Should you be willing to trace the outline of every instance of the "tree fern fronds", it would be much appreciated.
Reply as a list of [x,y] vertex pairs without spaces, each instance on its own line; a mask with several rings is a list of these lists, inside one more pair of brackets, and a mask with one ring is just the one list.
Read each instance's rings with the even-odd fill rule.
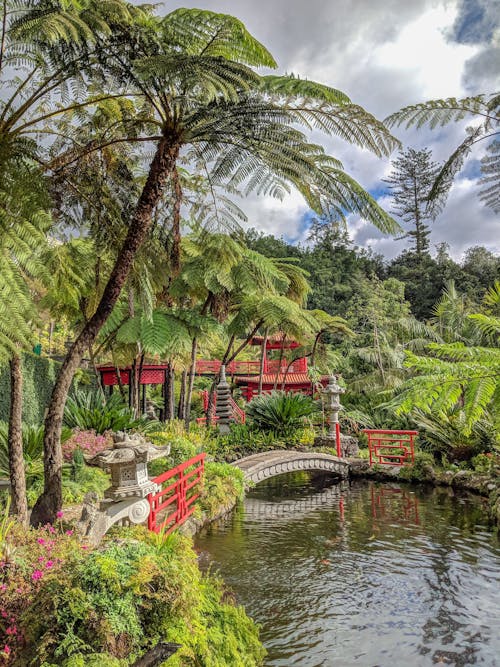
[[[363,218],[385,233],[393,234],[397,233],[401,229],[398,223],[387,213],[383,210],[371,195],[364,190],[355,180],[344,172],[334,169],[329,169],[326,174],[332,198],[332,203],[340,205],[347,213],[354,213],[358,214]],[[327,197],[325,197],[327,209],[329,203]]]
[[[488,336],[496,336],[498,342],[500,335],[500,318],[492,315],[481,314],[472,314],[468,316],[470,320],[474,321],[481,331],[485,333]],[[493,290],[492,288],[487,296],[491,296]],[[486,298],[485,296],[485,302],[487,303]]]
[[232,16],[199,9],[177,9],[166,16],[160,23],[164,40],[175,50],[193,55],[215,58],[219,57],[252,66],[276,67],[276,63],[269,51],[248,32],[242,22]]
[[494,110],[488,102],[488,95],[483,94],[462,99],[450,98],[430,101],[405,107],[385,119],[384,123],[390,127],[401,126],[408,128],[415,125],[418,129],[427,124],[431,129],[464,119],[469,116],[473,117],[479,115],[485,118],[494,118]]
[[488,289],[486,294],[483,299],[483,302],[486,307],[488,313],[495,314],[497,311],[500,315],[500,281],[496,280],[494,284]]
[[448,194],[453,180],[462,167],[465,159],[470,153],[472,146],[483,133],[482,127],[468,128],[468,135],[464,141],[459,145],[447,160],[439,172],[429,194],[429,207],[431,210],[437,207],[437,211],[441,210]]
[[347,95],[340,90],[290,74],[291,75],[273,75],[261,76],[259,89],[265,93],[272,95],[277,95],[282,100],[286,101],[292,99],[314,99],[318,101],[331,103],[336,105],[349,104],[351,101]]
[[486,150],[489,154],[484,157],[481,162],[481,171],[483,176],[479,181],[482,187],[479,194],[481,200],[488,206],[493,209],[496,213],[500,213],[500,141],[494,140],[488,145]]

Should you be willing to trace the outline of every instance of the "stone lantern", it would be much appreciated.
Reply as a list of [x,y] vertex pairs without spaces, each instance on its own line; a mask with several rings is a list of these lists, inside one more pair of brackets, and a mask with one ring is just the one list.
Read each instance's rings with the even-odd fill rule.
[[326,397],[326,411],[329,416],[329,429],[327,437],[332,438],[336,438],[337,430],[336,424],[339,424],[339,412],[342,408],[340,401],[340,395],[345,393],[345,390],[337,382],[338,378],[334,375],[330,375],[327,387],[323,389],[321,393]]
[[358,443],[357,439],[351,436],[340,434],[339,413],[342,409],[340,402],[340,396],[345,393],[345,389],[338,384],[338,376],[333,375],[329,377],[328,385],[321,392],[325,399],[325,410],[329,419],[329,429],[326,436],[319,436],[314,439],[315,446],[326,447],[336,447],[338,457],[349,457],[356,456],[358,452]]
[[146,498],[149,494],[157,491],[157,485],[148,477],[147,462],[169,454],[170,447],[158,448],[149,443],[139,434],[130,435],[123,432],[118,432],[113,435],[113,447],[103,451],[86,460],[88,464],[100,467],[111,474],[111,485],[104,493],[104,500],[98,501],[96,494],[86,494],[78,529],[92,544],[97,544],[113,524],[144,523],[150,512],[150,504]]

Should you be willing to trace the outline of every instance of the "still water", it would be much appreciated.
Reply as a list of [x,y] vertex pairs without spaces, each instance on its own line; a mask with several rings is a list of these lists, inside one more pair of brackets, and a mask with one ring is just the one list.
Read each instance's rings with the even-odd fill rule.
[[219,571],[248,613],[261,625],[261,638],[267,649],[266,667],[423,667],[438,665],[500,667],[500,542],[485,522],[481,499],[454,493],[449,489],[426,489],[401,485],[362,482],[334,484],[331,478],[296,472],[257,486],[231,518],[219,523],[197,538],[200,561]]

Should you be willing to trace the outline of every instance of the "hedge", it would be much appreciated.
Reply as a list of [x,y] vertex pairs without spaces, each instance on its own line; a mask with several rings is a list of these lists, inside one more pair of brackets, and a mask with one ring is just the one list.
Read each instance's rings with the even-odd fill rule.
[[[22,359],[23,385],[23,422],[30,424],[42,424],[46,409],[48,405],[57,374],[61,364],[48,358],[25,353]],[[10,370],[8,364],[0,369],[0,420],[8,421],[10,406]],[[95,379],[92,373],[80,371],[73,383],[94,384]]]

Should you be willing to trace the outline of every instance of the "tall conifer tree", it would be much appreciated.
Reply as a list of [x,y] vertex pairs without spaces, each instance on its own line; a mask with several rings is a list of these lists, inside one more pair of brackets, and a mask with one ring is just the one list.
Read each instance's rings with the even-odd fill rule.
[[416,253],[420,260],[429,247],[430,227],[424,223],[428,220],[434,220],[439,210],[434,205],[431,209],[428,205],[430,192],[436,176],[439,171],[439,166],[431,160],[431,152],[428,148],[418,151],[411,148],[401,153],[399,157],[392,162],[393,170],[385,182],[389,184],[389,188],[394,202],[392,211],[411,228],[402,238],[410,238],[413,242],[412,250]]

